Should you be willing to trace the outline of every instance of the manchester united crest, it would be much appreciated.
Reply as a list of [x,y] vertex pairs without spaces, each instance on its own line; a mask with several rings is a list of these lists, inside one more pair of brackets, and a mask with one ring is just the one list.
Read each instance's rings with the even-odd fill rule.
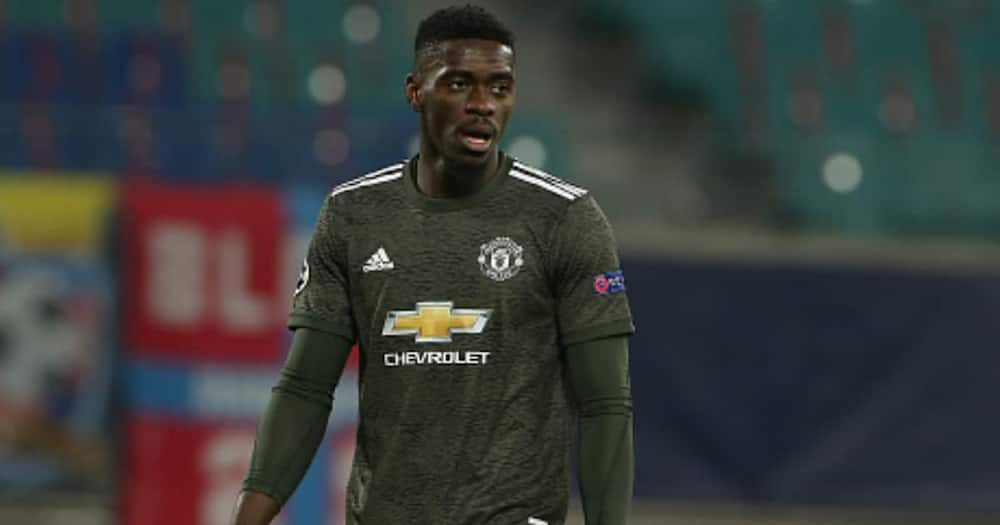
[[478,260],[481,270],[485,275],[498,282],[507,280],[515,276],[520,270],[524,263],[522,247],[508,237],[498,237],[481,245]]

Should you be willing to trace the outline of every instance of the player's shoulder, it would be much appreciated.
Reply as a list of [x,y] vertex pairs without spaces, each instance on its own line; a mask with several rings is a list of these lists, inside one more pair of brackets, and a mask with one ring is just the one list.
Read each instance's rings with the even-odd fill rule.
[[553,174],[513,158],[509,175],[513,180],[515,189],[528,195],[535,196],[548,204],[555,204],[559,203],[566,205],[585,199],[590,193],[587,189],[563,179]]
[[391,188],[390,184],[403,178],[405,165],[404,161],[388,165],[334,186],[329,193],[329,199],[349,200],[370,195],[379,191]]

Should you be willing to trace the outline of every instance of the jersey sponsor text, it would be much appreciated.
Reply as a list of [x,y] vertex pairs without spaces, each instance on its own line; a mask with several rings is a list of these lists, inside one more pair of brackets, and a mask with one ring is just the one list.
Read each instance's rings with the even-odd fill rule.
[[383,355],[383,362],[386,367],[433,365],[466,365],[479,366],[487,364],[491,352],[471,351],[467,352],[451,351],[432,351],[420,352],[412,351],[408,352],[387,353]]

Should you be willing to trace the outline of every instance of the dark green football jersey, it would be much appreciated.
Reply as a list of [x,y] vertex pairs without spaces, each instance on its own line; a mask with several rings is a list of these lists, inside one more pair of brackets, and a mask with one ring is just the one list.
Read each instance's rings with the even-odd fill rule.
[[319,329],[357,339],[360,350],[360,420],[347,504],[348,523],[370,525],[409,525],[560,524],[565,520],[568,498],[570,453],[575,423],[561,351],[568,344],[632,332],[633,327],[611,228],[596,202],[585,190],[504,156],[499,174],[474,196],[462,199],[432,199],[420,193],[415,184],[415,160],[383,169],[335,187],[322,208],[295,296],[289,326]]

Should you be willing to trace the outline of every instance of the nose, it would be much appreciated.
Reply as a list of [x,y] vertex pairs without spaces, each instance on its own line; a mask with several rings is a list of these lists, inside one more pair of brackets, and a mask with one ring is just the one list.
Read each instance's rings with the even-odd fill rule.
[[490,94],[489,89],[481,86],[477,86],[469,91],[466,101],[466,112],[472,114],[483,116],[492,116],[496,109],[495,102]]

